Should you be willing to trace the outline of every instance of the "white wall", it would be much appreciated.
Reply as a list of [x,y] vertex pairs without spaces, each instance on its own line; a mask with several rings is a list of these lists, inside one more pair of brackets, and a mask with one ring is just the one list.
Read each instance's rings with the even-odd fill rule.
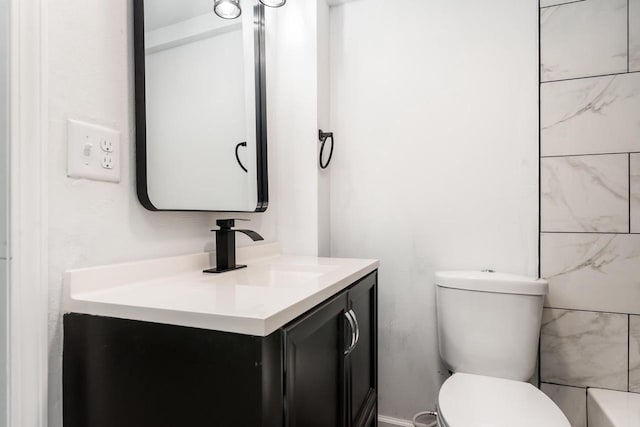
[[331,168],[331,256],[368,257],[381,259],[379,297],[379,406],[381,414],[407,419],[420,410],[433,409],[441,381],[447,373],[439,363],[435,325],[434,271],[442,269],[491,269],[533,275],[537,274],[537,154],[538,150],[537,41],[537,1],[493,0],[479,1],[364,0],[333,7],[330,15],[331,51],[331,126],[336,134],[336,150]]
[[[329,45],[330,41],[329,6],[326,0],[317,0],[317,70],[318,76],[317,99],[317,127],[325,132],[331,132],[330,119],[330,54]],[[317,165],[318,171],[318,233],[319,237],[318,246],[318,256],[329,256],[331,249],[331,232],[330,221],[331,217],[330,200],[330,169],[321,170]],[[330,150],[328,141],[324,153],[324,159],[326,159]],[[320,154],[320,143],[316,141],[318,157]]]
[[8,338],[7,333],[8,311],[8,288],[7,284],[8,252],[8,175],[8,138],[9,134],[8,123],[9,99],[8,95],[9,69],[9,0],[0,0],[0,427],[6,426],[7,402],[7,368]]
[[277,234],[286,254],[317,255],[319,250],[318,201],[317,136],[318,117],[317,96],[317,10],[315,1],[291,1],[283,8],[267,10],[267,26],[269,30],[267,36],[268,63],[267,76],[268,100],[269,174],[270,184],[279,192],[270,196],[270,209],[274,209],[278,224]]
[[10,19],[9,14],[9,0],[0,0],[0,260],[6,259],[8,255],[8,229],[7,225],[8,215],[8,166],[9,110],[9,53],[10,43],[9,39],[10,33],[9,23]]

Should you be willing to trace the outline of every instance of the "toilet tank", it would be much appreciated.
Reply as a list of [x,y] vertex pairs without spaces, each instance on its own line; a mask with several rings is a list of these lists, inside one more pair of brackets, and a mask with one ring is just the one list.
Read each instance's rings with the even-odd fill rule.
[[544,298],[548,290],[548,283],[544,280],[509,274],[483,271],[451,271],[436,273],[436,287],[439,354],[451,371],[525,381],[533,376],[536,364],[539,336]]

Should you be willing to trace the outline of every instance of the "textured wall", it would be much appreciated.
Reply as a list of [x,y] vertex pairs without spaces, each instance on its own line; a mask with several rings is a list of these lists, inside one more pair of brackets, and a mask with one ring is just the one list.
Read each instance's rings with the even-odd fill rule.
[[483,1],[361,0],[330,8],[331,126],[337,137],[331,172],[331,244],[333,256],[369,257],[381,260],[379,293],[380,327],[379,364],[380,414],[407,420],[420,410],[434,408],[439,387],[447,374],[439,362],[436,335],[434,272],[441,269],[478,269],[490,267],[500,271],[533,275],[537,274],[537,165],[538,161],[537,100],[537,2]]
[[640,37],[640,0],[585,0],[572,3],[546,0],[540,9],[541,83],[541,275],[549,279],[550,288],[543,320],[540,371],[543,390],[559,404],[575,427],[586,427],[586,387],[593,387],[640,392],[640,216]]

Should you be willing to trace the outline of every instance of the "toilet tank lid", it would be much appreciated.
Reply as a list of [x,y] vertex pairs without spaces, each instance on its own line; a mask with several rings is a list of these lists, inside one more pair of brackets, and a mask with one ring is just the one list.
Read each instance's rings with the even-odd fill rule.
[[512,274],[487,271],[444,271],[435,273],[436,281],[437,286],[455,289],[459,289],[486,292],[505,293],[527,295],[546,295],[548,290],[548,282],[543,279],[539,279]]

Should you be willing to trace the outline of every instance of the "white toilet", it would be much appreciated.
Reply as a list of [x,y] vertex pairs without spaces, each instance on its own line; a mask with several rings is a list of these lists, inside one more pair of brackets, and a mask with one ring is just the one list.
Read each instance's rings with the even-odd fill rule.
[[548,289],[547,281],[508,274],[489,272],[456,271],[436,273],[437,319],[440,356],[453,374],[441,387],[438,398],[438,426],[443,427],[570,427],[568,420],[557,406],[542,392],[527,381],[533,376],[535,368],[544,297]]

